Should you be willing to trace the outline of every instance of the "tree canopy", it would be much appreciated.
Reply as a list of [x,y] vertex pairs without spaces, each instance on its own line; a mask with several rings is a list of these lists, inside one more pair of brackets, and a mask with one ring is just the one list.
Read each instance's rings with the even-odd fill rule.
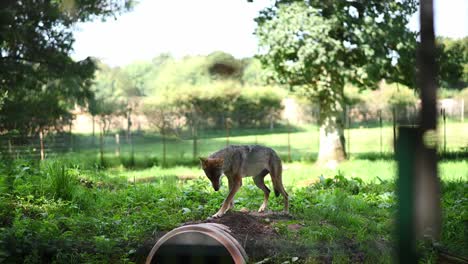
[[15,130],[21,133],[32,134],[45,127],[55,126],[59,129],[61,124],[68,121],[71,116],[69,111],[76,103],[83,104],[93,95],[90,89],[96,64],[89,58],[82,61],[74,61],[70,56],[74,40],[73,33],[73,27],[78,22],[83,22],[99,18],[104,19],[130,9],[134,2],[130,0],[120,1],[99,0],[83,1],[66,0],[40,1],[27,0],[23,1],[6,0],[0,2],[0,69],[0,91],[2,95],[6,95],[3,106],[0,110],[0,132]]
[[417,1],[412,0],[394,1],[384,1],[374,0],[362,2],[356,1],[323,1],[315,0],[307,1],[277,0],[272,7],[265,8],[256,19],[258,26],[256,33],[258,37],[261,52],[259,57],[268,72],[269,79],[297,90],[312,100],[317,101],[320,106],[321,139],[319,155],[319,160],[340,160],[345,157],[343,127],[341,116],[343,109],[343,87],[346,82],[362,88],[375,88],[377,82],[384,78],[391,81],[410,82],[411,75],[405,69],[412,66],[406,62],[408,57],[415,57],[411,53],[414,49],[416,34],[406,27],[410,15],[416,11]]
[[468,37],[460,39],[455,39],[440,37],[436,38],[436,59],[438,66],[438,85],[449,88],[460,88],[465,87],[468,83]]

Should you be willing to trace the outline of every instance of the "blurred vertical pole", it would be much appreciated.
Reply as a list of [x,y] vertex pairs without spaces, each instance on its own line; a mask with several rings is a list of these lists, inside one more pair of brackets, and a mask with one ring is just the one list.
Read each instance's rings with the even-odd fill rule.
[[421,0],[420,7],[421,44],[418,50],[418,63],[419,69],[418,80],[420,89],[421,105],[420,119],[421,125],[417,128],[401,128],[398,141],[397,156],[399,170],[398,189],[398,217],[398,259],[400,263],[417,263],[416,239],[427,238],[431,240],[438,240],[441,226],[440,185],[437,173],[437,152],[434,139],[437,138],[436,126],[437,122],[436,79],[435,42],[433,18],[433,0]]
[[41,129],[39,133],[40,145],[40,156],[41,160],[44,160],[45,158],[44,147],[43,130]]
[[398,238],[398,263],[404,264],[407,263],[417,263],[414,226],[415,209],[414,200],[414,183],[413,175],[415,168],[415,162],[417,133],[416,129],[408,127],[400,127],[399,132],[396,149],[396,154],[398,166],[398,173],[399,175],[397,183],[398,195],[398,217],[397,226]]
[[287,137],[288,141],[288,162],[291,162],[292,161],[291,156],[291,148],[290,137],[291,127],[289,119],[287,121],[288,131],[288,135],[287,133],[288,139]]
[[382,129],[382,110],[378,110],[379,120],[380,136],[380,155],[382,155],[383,150],[383,146]]
[[115,136],[115,141],[116,145],[115,154],[117,157],[120,157],[120,140],[119,133],[116,133]]

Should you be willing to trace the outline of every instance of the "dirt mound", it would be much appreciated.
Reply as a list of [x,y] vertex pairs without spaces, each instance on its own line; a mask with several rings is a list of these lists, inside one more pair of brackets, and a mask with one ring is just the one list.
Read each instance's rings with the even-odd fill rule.
[[247,213],[233,212],[229,212],[221,218],[211,219],[204,220],[196,223],[215,223],[222,224],[228,226],[233,236],[249,236],[270,237],[278,237],[278,233],[274,229],[272,226],[265,222],[265,218],[260,218],[253,215]]
[[[229,211],[227,214],[220,218],[206,220],[186,223],[186,225],[190,224],[207,223],[215,223],[222,224],[229,227],[232,236],[236,238],[243,247],[249,257],[250,261],[260,261],[266,258],[271,258],[281,254],[289,249],[296,251],[301,251],[301,247],[298,245],[284,239],[280,236],[272,224],[278,221],[293,219],[291,216],[277,213],[258,213],[254,212],[246,213]],[[288,253],[292,253],[290,250]]]

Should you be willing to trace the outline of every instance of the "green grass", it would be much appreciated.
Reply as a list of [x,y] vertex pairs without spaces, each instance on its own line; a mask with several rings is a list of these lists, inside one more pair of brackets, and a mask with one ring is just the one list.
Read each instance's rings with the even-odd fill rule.
[[[214,192],[199,166],[198,161],[193,159],[191,140],[169,139],[167,166],[162,166],[160,138],[155,134],[135,139],[135,158],[131,159],[128,146],[122,144],[122,155],[116,158],[113,147],[108,141],[104,163],[100,163],[96,149],[85,149],[41,162],[7,160],[0,162],[0,262],[13,263],[124,263],[141,262],[143,257],[139,249],[155,235],[169,230],[185,222],[203,219],[215,213],[227,194],[227,182],[224,177],[220,192]],[[396,206],[395,186],[396,164],[389,153],[391,148],[385,149],[386,155],[379,155],[379,140],[380,132],[378,128],[351,129],[351,159],[332,168],[319,167],[313,163],[318,147],[317,129],[313,127],[295,128],[291,136],[293,162],[284,162],[283,180],[290,197],[292,220],[279,221],[274,224],[282,237],[306,247],[311,253],[303,262],[314,262],[332,261],[336,263],[358,262],[387,263],[392,262],[392,248],[395,242],[393,235]],[[440,244],[456,255],[468,256],[464,230],[468,216],[468,198],[466,192],[468,185],[468,159],[443,159],[439,164],[439,176],[442,181],[443,231]],[[287,134],[283,128],[282,133],[270,134],[267,130],[251,135],[235,131],[230,144],[265,144],[278,151],[284,160],[287,155]],[[264,195],[247,177],[235,198],[237,209],[245,207],[251,210],[258,210]],[[199,154],[206,155],[225,146],[226,140],[221,132],[208,134],[199,140]],[[467,124],[450,123],[448,149],[455,150],[466,145]],[[271,196],[269,208],[276,211],[282,210],[282,199]],[[430,263],[434,258],[434,252],[424,246],[421,250],[423,260]],[[280,263],[291,257],[286,249],[273,260]],[[302,228],[297,232],[289,231],[288,224],[301,224]],[[391,128],[385,127],[385,141],[391,141]],[[271,186],[271,180],[267,177],[266,184]]]
[[[150,167],[154,165],[161,165],[163,160],[162,141],[158,134],[143,134],[134,136],[134,145],[135,161],[132,165],[130,161],[131,146],[122,141],[121,148],[121,157],[115,157],[115,145],[113,134],[105,138],[105,160],[108,166],[117,166],[122,164],[126,167]],[[364,156],[392,155],[393,151],[393,130],[391,126],[385,126],[382,130],[382,150],[380,146],[380,128],[376,127],[370,128],[355,128],[345,131],[345,136],[349,142],[350,156],[357,158]],[[285,161],[288,157],[288,136],[287,129],[280,127],[271,131],[267,129],[247,130],[232,130],[229,140],[229,144],[260,144],[274,148]],[[316,159],[319,145],[318,130],[315,125],[293,127],[290,137],[292,161],[312,161]],[[193,147],[193,141],[188,137],[172,137],[167,139],[167,149],[166,158],[168,166],[194,164]],[[459,151],[463,148],[468,147],[468,123],[447,122],[446,151]],[[197,156],[206,156],[217,150],[226,146],[227,141],[225,131],[206,131],[199,134]],[[77,160],[90,160],[93,164],[99,157],[99,147],[90,148],[84,143],[80,147],[80,142],[92,142],[90,136],[80,135],[75,148],[79,152],[71,154],[73,158],[80,156]],[[443,127],[439,123],[439,150],[443,150]]]
[[[367,183],[378,183],[384,180],[390,181],[395,179],[397,170],[395,161],[389,160],[362,160],[354,159],[339,164],[334,168],[321,167],[309,162],[296,162],[284,164],[283,179],[285,186],[292,187],[302,187],[318,181],[321,175],[326,178],[332,177],[336,175],[339,170],[344,173],[349,177],[356,177],[360,178]],[[177,166],[169,168],[155,167],[146,169],[129,171],[121,167],[110,170],[115,175],[127,177],[132,182],[135,176],[138,182],[139,178],[147,179],[165,177],[176,177],[182,179],[204,177],[204,173],[199,166]],[[439,162],[439,177],[444,181],[468,181],[468,160],[460,160],[458,161],[445,161]],[[252,179],[246,178],[246,182]]]
[[[142,170],[129,170],[119,167],[105,170],[97,168],[83,170],[68,161],[61,163],[53,160],[38,165],[17,161],[1,169],[2,179],[0,187],[3,191],[0,196],[0,258],[8,262],[46,262],[67,263],[76,262],[99,263],[127,263],[140,260],[142,256],[137,253],[140,247],[156,233],[169,230],[184,222],[203,219],[217,211],[227,192],[226,181],[219,192],[214,192],[198,167],[151,168]],[[393,161],[352,160],[341,164],[334,170],[317,167],[310,163],[295,162],[285,165],[284,181],[291,198],[291,211],[294,219],[275,223],[276,227],[284,238],[312,248],[318,255],[340,263],[350,259],[357,261],[388,263],[392,261],[393,227],[393,218],[396,211],[396,200],[393,181],[395,172]],[[452,252],[466,256],[466,242],[463,237],[463,228],[467,215],[466,191],[468,178],[465,160],[440,163],[440,172],[443,183],[444,226],[441,243]],[[250,179],[245,179],[243,186],[236,196],[236,208],[246,207],[251,210],[257,210],[262,201],[263,195]],[[269,209],[280,211],[283,205],[281,198],[271,197]],[[288,231],[287,224],[300,223],[303,227],[297,232]],[[433,257],[431,251],[423,250],[425,259]],[[310,255],[308,261],[320,261]],[[276,261],[282,262],[280,256]]]

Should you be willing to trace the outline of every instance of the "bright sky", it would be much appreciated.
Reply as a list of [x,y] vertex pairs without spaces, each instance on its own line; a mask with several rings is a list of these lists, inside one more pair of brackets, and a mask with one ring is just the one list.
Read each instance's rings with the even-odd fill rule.
[[[258,11],[271,4],[269,0],[256,0],[252,3],[242,0],[172,0],[168,1],[156,0],[141,0],[134,10],[119,17],[115,20],[110,19],[106,22],[97,21],[80,24],[75,35],[76,39],[73,57],[78,60],[91,56],[102,59],[105,63],[115,66],[125,65],[137,60],[150,60],[163,52],[168,52],[177,57],[189,55],[207,54],[217,50],[225,51],[239,58],[253,56],[257,50],[257,40],[253,34],[256,24],[253,20],[257,15]],[[460,38],[468,35],[468,0],[435,0],[435,25],[436,35]],[[420,25],[416,14],[410,21],[410,28],[416,30]]]

